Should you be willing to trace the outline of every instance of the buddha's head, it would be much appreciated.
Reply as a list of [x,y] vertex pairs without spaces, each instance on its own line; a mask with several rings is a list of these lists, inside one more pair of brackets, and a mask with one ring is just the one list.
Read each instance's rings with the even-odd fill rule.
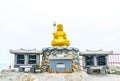
[[62,24],[58,24],[57,27],[57,31],[63,31],[63,25]]

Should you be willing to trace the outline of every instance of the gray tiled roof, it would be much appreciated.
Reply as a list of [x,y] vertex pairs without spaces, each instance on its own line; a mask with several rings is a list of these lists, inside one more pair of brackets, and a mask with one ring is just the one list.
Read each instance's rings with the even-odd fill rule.
[[21,49],[23,48],[16,50],[11,50],[10,48],[10,53],[15,54],[21,53],[22,54],[33,53],[37,54],[41,54],[43,52],[41,50],[31,49]]
[[88,50],[84,52],[80,52],[80,55],[109,55],[113,53],[113,51],[104,51],[100,50],[94,51]]

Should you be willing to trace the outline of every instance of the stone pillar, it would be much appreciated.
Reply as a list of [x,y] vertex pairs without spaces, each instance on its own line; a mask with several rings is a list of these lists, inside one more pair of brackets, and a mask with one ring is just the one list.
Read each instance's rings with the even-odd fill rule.
[[106,62],[107,69],[109,69],[109,67],[107,66],[109,66],[108,62],[109,58],[108,60],[108,56],[109,55],[105,56]]
[[86,65],[86,63],[85,56],[82,56],[82,62],[84,68]]
[[93,72],[93,70],[91,69],[87,69],[87,73],[90,74],[94,73]]
[[23,68],[19,67],[19,72],[24,72],[25,68]]
[[94,56],[94,66],[97,66],[97,58],[98,57]]
[[36,55],[36,64],[39,65],[40,65],[40,55]]
[[24,59],[24,64],[27,65],[28,63],[28,54],[24,54],[25,60]]
[[100,74],[105,74],[105,69],[100,69]]
[[30,72],[35,73],[35,68],[33,66],[31,69],[30,67]]
[[14,59],[14,65],[18,64],[17,63],[17,54],[15,54]]

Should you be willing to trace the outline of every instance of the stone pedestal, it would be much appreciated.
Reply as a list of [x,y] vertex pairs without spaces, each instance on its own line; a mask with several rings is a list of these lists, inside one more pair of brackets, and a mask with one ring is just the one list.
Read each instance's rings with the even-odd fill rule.
[[72,61],[72,70],[73,72],[81,70],[80,69],[79,55],[79,51],[78,48],[68,47],[50,47],[46,48],[43,48],[42,51],[43,51],[42,55],[43,53],[41,67],[42,69],[41,70],[45,72],[45,71],[49,71],[50,68],[49,67],[50,63],[49,65],[49,56],[51,56],[55,57],[60,56],[61,58],[64,57],[72,57],[73,58]]

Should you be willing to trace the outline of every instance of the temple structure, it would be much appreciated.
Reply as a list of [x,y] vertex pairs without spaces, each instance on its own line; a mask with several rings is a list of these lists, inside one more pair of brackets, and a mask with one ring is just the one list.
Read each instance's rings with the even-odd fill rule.
[[[35,72],[36,69],[38,69],[42,72],[59,73],[70,73],[74,72],[79,71],[81,70],[79,58],[79,56],[82,56],[83,58],[83,67],[85,70],[86,68],[88,73],[92,73],[94,69],[95,70],[98,69],[102,75],[103,74],[104,74],[106,69],[108,68],[108,61],[107,56],[110,54],[112,54],[112,51],[101,51],[103,50],[97,51],[92,51],[80,52],[78,48],[70,47],[70,42],[67,38],[67,36],[63,29],[63,25],[62,24],[58,24],[56,29],[53,34],[53,40],[51,42],[51,47],[43,47],[42,50],[30,49],[31,50],[26,49],[10,50],[10,54],[11,53],[15,55],[14,59],[14,66],[15,68],[19,68],[19,71],[22,72],[26,69],[24,68],[30,68],[31,72]],[[42,56],[41,63],[40,60],[40,54]],[[56,26],[55,24],[54,26]]]
[[40,55],[42,52],[42,51],[34,49],[21,49],[23,48],[16,50],[10,50],[10,54],[11,53],[15,55],[14,58],[14,66],[15,68],[19,68],[19,72],[24,72],[25,70],[25,68],[30,68],[31,73],[32,72],[36,72],[34,71],[39,68],[40,62]]
[[87,69],[87,73],[91,74],[94,73],[95,70],[96,72],[101,74],[105,74],[105,70],[109,68],[108,61],[108,55],[112,54],[114,52],[112,51],[106,51],[98,50],[96,51],[88,50],[84,52],[80,52],[80,56],[82,56],[83,60],[83,68],[86,69]]
[[42,71],[57,72],[64,73],[68,72],[68,73],[76,71],[79,71],[80,70],[79,55],[79,49],[77,48],[69,47],[70,45],[70,43],[68,39],[67,40],[67,36],[66,34],[63,30],[63,26],[62,24],[58,24],[57,26],[57,30],[53,33],[53,39],[51,43],[51,45],[54,47],[51,47],[43,48],[42,51],[43,54],[41,67],[42,69]]

